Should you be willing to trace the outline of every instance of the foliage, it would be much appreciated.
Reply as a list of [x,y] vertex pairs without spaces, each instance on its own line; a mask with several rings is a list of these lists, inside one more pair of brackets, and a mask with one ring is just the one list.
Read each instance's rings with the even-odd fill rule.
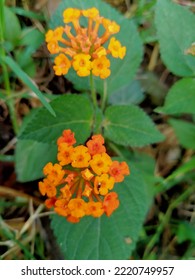
[[[87,142],[90,136],[100,134],[105,138],[105,145],[113,159],[119,158],[128,163],[131,172],[123,182],[117,182],[115,189],[120,199],[120,207],[109,217],[104,215],[99,218],[85,217],[78,223],[70,223],[62,216],[52,213],[50,216],[52,229],[64,258],[69,259],[128,259],[132,257],[139,259],[151,259],[168,258],[167,249],[161,248],[161,236],[169,225],[169,234],[178,245],[189,242],[189,246],[182,258],[194,258],[194,220],[181,221],[178,214],[174,221],[173,214],[185,201],[189,202],[195,190],[194,175],[195,161],[194,157],[195,145],[195,56],[193,52],[195,17],[193,11],[170,0],[142,1],[134,1],[135,10],[129,9],[126,17],[104,1],[85,0],[81,1],[71,0],[63,0],[47,23],[49,31],[63,25],[63,11],[71,7],[83,10],[95,7],[99,10],[100,15],[120,25],[120,31],[114,36],[126,49],[126,55],[121,59],[110,56],[110,75],[105,79],[97,75],[93,77],[91,68],[90,75],[81,76],[72,68],[64,78],[72,83],[69,92],[47,94],[42,92],[33,81],[37,65],[31,56],[44,42],[44,34],[37,29],[22,25],[17,14],[22,12],[25,16],[39,20],[46,20],[42,16],[15,8],[15,10],[4,5],[0,17],[1,64],[2,68],[1,80],[4,84],[4,90],[0,94],[8,107],[13,128],[17,141],[14,153],[15,169],[18,181],[27,183],[43,178],[43,167],[49,162],[56,163],[57,153],[56,142],[64,130],[70,129],[76,134],[77,144],[81,145]],[[158,120],[172,131],[176,140],[174,144],[185,156],[165,175],[159,170],[155,173],[158,168],[158,147],[165,147],[168,138],[160,130],[156,120]],[[12,81],[18,79],[33,92],[44,106],[31,110],[19,126],[14,105],[15,98],[13,94]],[[147,75],[149,82],[141,80],[145,61],[144,49],[154,47],[149,63],[148,71],[153,67],[159,47],[159,55],[164,67],[173,80],[168,86],[166,98],[157,78]],[[147,215],[152,209],[155,197],[168,200],[166,208],[153,214],[154,224],[150,226],[144,225]],[[25,258],[34,259],[32,255],[0,219],[3,226],[2,234],[3,238],[10,238],[24,251]],[[157,102],[152,102],[146,89],[146,84],[155,81],[154,98]],[[57,52],[54,51],[50,58],[56,66]],[[153,151],[156,147],[157,153],[152,158],[147,155],[147,151]],[[82,17],[82,26],[87,26],[87,19]],[[42,259],[44,249],[37,253]],[[109,41],[104,46],[109,49]],[[27,99],[31,100],[31,95],[27,94]],[[149,28],[145,28],[145,23],[149,24]],[[99,33],[103,34],[102,26]],[[41,241],[37,238],[37,244]]]

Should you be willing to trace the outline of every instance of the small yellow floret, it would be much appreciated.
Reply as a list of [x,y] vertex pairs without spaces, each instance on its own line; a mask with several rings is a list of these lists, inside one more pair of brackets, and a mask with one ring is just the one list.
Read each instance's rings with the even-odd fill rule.
[[117,39],[113,37],[113,39],[112,37],[108,46],[108,50],[112,53],[111,54],[113,57],[123,59],[126,53],[126,47],[122,47],[120,41],[116,40]]
[[91,66],[91,60],[90,62],[91,57],[90,55],[81,53],[82,54],[78,54],[74,56],[73,65],[74,70],[76,71],[78,75],[82,77],[87,76],[90,74]]
[[64,23],[67,23],[72,22],[79,19],[80,15],[81,15],[81,11],[78,9],[73,8],[69,8],[65,10],[64,9],[63,15]]
[[58,76],[67,74],[71,66],[71,64],[68,58],[63,54],[59,54],[58,57],[57,55],[54,61],[55,65],[53,67],[54,70],[56,75],[58,75]]
[[99,12],[97,8],[94,7],[86,10],[83,10],[82,13],[84,16],[89,18],[94,19],[99,16]]
[[81,168],[88,167],[89,165],[89,161],[91,158],[91,157],[88,151],[88,148],[82,145],[78,145],[80,146],[75,147],[72,154],[71,153],[71,157],[72,163],[71,163],[73,167]]
[[101,79],[104,79],[108,77],[109,75],[110,77],[110,68],[109,70],[110,65],[110,61],[106,56],[102,56],[98,58],[93,60],[92,63],[92,71],[93,75],[98,76],[100,76]]
[[90,162],[90,165],[93,171],[98,175],[103,174],[101,173],[106,173],[108,172],[110,167],[112,163],[112,161],[110,157],[107,153],[103,153],[101,154],[95,154]]

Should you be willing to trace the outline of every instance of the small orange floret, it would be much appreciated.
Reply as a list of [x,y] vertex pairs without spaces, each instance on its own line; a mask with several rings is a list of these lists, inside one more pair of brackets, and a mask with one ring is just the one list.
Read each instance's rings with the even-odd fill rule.
[[111,192],[107,194],[104,199],[103,203],[103,207],[106,215],[109,216],[113,213],[114,210],[118,208],[120,203],[119,202],[117,193],[113,192]]
[[56,190],[56,186],[53,185],[48,179],[44,179],[42,183],[42,181],[40,182],[39,183],[39,190],[42,195],[46,195],[50,198],[55,196],[57,192]]
[[117,39],[113,37],[113,39],[112,37],[108,46],[108,50],[112,53],[111,54],[113,57],[123,59],[126,53],[126,47],[122,47],[120,41],[116,40]]
[[54,209],[56,213],[62,216],[63,216],[67,217],[70,213],[70,211],[67,205],[67,200],[63,198],[64,199],[57,199],[56,203],[55,201],[55,205]]
[[91,157],[88,151],[88,148],[82,145],[78,145],[80,146],[75,147],[71,156],[72,163],[71,163],[73,167],[82,168],[87,167],[89,166],[89,162],[91,158]]
[[82,193],[83,196],[88,197],[90,196],[93,190],[91,186],[90,185],[86,183],[85,186],[84,191]]
[[109,190],[113,189],[114,185],[115,182],[113,177],[109,177],[108,174],[103,174],[99,176],[97,176],[95,177],[94,184],[94,193],[102,195],[106,195],[107,194]]
[[100,58],[100,57],[108,55],[107,54],[107,50],[103,47],[102,46],[98,48],[94,51],[93,56],[94,60],[96,58]]
[[45,200],[45,206],[49,209],[53,207],[54,207],[55,203],[57,199],[56,197],[52,197]]
[[113,161],[111,166],[110,167],[109,174],[113,177],[114,177],[115,182],[122,182],[124,180],[124,176],[130,174],[129,168],[126,162],[122,162],[120,163],[117,161]]
[[69,129],[65,130],[64,130],[62,134],[63,135],[59,137],[57,141],[57,145],[59,145],[61,143],[67,143],[68,145],[69,146],[74,145],[76,142],[76,138],[75,140],[74,133]]
[[67,217],[67,221],[71,223],[77,223],[81,220],[78,218],[74,217],[70,215],[68,216]]
[[71,193],[69,185],[66,185],[60,189],[61,194],[63,199],[66,199],[64,200],[69,201],[72,196],[72,193]]
[[76,72],[77,72],[78,76],[84,77],[89,75],[90,74],[91,66],[91,60],[90,62],[91,56],[89,54],[85,54],[81,53],[80,54],[76,54],[74,57],[73,62],[73,67]]
[[71,66],[71,64],[69,60],[65,55],[61,53],[57,56],[56,56],[54,61],[55,65],[53,67],[54,70],[56,75],[58,76],[67,74]]
[[49,180],[51,185],[52,183],[55,186],[59,185],[63,178],[65,174],[65,172],[66,171],[62,170],[62,166],[58,164],[57,163],[53,165],[50,161],[44,168],[43,171],[44,175],[47,175],[48,182]]
[[88,202],[86,206],[86,215],[90,215],[94,217],[98,217],[102,216],[102,215],[104,212],[104,210],[101,202],[97,202],[91,201],[92,202]]
[[100,154],[106,152],[106,148],[103,146],[104,142],[104,138],[99,134],[100,135],[96,135],[92,136],[92,140],[89,140],[86,144],[87,148],[88,146],[89,152],[92,156],[96,154]]
[[90,165],[93,171],[98,175],[103,174],[101,173],[106,173],[108,172],[110,167],[112,163],[112,161],[110,157],[107,153],[103,153],[101,154],[95,154],[90,162]]
[[68,208],[70,211],[71,216],[75,217],[76,218],[80,218],[84,216],[85,214],[86,207],[86,203],[83,199],[77,198],[73,199],[71,199],[68,204]]
[[81,172],[82,176],[85,180],[90,181],[94,176],[94,175],[88,168],[82,171]]
[[109,77],[111,72],[109,68],[110,66],[110,61],[106,56],[102,56],[98,58],[97,58],[92,61],[92,72],[94,76],[98,76],[102,79],[104,79],[108,77],[108,75]]
[[67,177],[66,177],[64,181],[68,183],[70,186],[74,181],[75,177],[77,177],[78,173],[76,172],[70,172]]
[[60,48],[59,47],[58,42],[54,41],[50,41],[47,45],[47,47],[49,51],[51,54],[55,54],[59,53]]
[[58,148],[58,151],[57,158],[60,164],[60,165],[64,166],[71,163],[71,155],[74,149],[71,145],[70,147],[67,143],[61,143]]
[[114,21],[112,21],[108,19],[104,18],[102,22],[104,27],[106,30],[107,31],[111,34],[114,34],[119,32],[120,30],[120,26]]
[[56,41],[56,42],[61,40],[62,39],[63,31],[64,31],[63,27],[57,27],[56,29],[52,30],[48,30],[48,31],[45,36],[45,39],[47,43],[51,42],[52,41]]
[[68,144],[66,143],[61,143],[58,148],[58,152],[57,157],[60,164],[61,165],[63,166],[68,164],[71,163],[71,155],[74,149],[72,146],[68,146]]

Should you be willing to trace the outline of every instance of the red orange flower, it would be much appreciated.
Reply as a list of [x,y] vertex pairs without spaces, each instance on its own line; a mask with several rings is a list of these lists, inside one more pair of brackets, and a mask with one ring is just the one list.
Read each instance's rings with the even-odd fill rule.
[[105,146],[103,145],[104,143],[104,138],[100,135],[96,135],[92,136],[92,139],[87,142],[86,145],[88,148],[89,152],[92,156],[96,154],[100,154],[106,152]]
[[115,182],[122,182],[124,180],[124,176],[129,175],[130,173],[128,165],[124,162],[119,163],[118,161],[113,161],[111,166],[110,167],[109,173],[113,178],[114,176]]
[[106,215],[109,216],[113,213],[114,210],[118,208],[119,204],[118,196],[117,193],[113,192],[109,193],[105,196],[103,203],[103,207]]
[[74,133],[69,129],[65,130],[64,130],[62,134],[63,135],[58,138],[57,142],[58,146],[60,143],[67,143],[68,145],[69,146],[74,145],[76,142],[74,135]]

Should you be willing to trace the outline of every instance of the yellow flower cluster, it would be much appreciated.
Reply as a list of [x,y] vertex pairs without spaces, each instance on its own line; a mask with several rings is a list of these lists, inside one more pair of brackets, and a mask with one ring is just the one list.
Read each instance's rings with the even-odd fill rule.
[[[107,78],[110,74],[110,61],[106,55],[111,55],[115,58],[123,59],[126,53],[126,47],[121,46],[121,43],[114,37],[109,37],[119,32],[120,26],[115,22],[100,16],[98,9],[94,7],[86,10],[81,10],[74,8],[69,8],[63,11],[63,18],[65,25],[58,27],[54,30],[49,30],[46,34],[47,47],[50,53],[56,55],[54,62],[54,70],[56,75],[66,75],[71,67],[77,72],[78,76],[82,77],[89,76],[92,71],[93,76],[97,76],[103,79]],[[88,27],[82,27],[79,20],[81,16],[88,19]],[[100,25],[103,25],[104,31],[100,37],[99,30]],[[66,25],[70,23],[74,26],[74,32],[71,32],[72,26]],[[107,50],[104,45],[109,40]]]
[[119,204],[118,196],[116,192],[111,191],[114,187],[115,183],[124,181],[124,176],[131,174],[130,173],[128,165],[124,162],[113,161],[107,153],[104,144],[104,138],[100,135],[94,135],[86,144],[86,146],[82,145],[74,146],[76,142],[74,134],[71,130],[64,130],[62,136],[58,138],[57,142],[58,148],[58,153],[57,155],[58,163],[54,164],[50,162],[44,167],[43,172],[46,177],[39,184],[39,189],[42,195],[46,195],[48,197],[45,202],[45,203],[48,208],[54,207],[54,211],[60,215],[64,216],[70,222],[75,223],[79,222],[82,217],[91,215],[90,216],[97,218],[101,216],[105,213],[109,217],[114,210],[118,208]]

